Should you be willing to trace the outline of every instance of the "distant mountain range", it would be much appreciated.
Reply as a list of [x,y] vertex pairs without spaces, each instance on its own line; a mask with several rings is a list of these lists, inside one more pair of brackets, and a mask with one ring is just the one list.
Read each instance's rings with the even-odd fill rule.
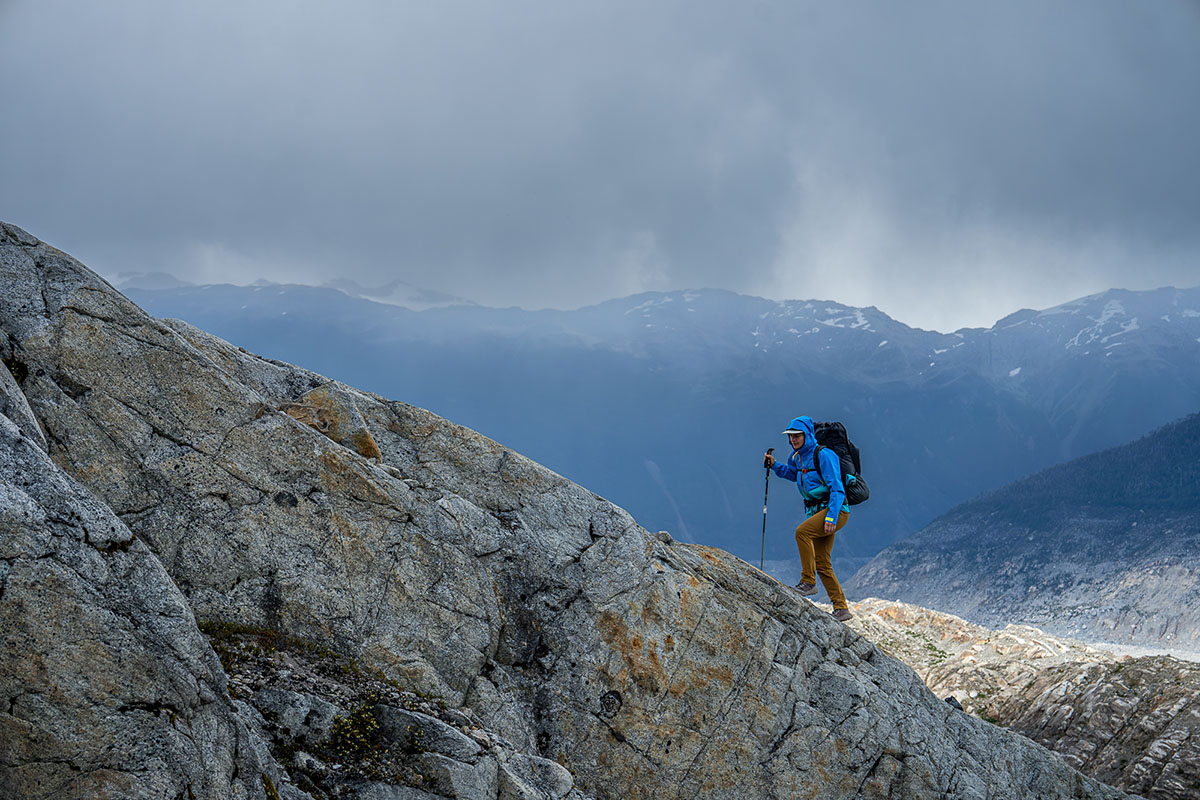
[[476,305],[473,301],[457,296],[422,288],[396,279],[377,287],[365,287],[349,279],[336,279],[323,284],[323,288],[330,288],[338,290],[350,296],[385,304],[399,306],[418,311],[449,306]]
[[[468,299],[419,287],[399,280],[394,280],[376,287],[365,287],[350,279],[335,279],[322,284],[321,288],[333,289],[349,296],[384,304],[398,306],[417,311],[441,307],[460,305],[474,306],[478,304]],[[198,286],[194,282],[183,280],[165,272],[121,272],[109,277],[112,285],[122,291],[178,289]],[[281,286],[281,284],[259,279],[248,288],[260,289]]]
[[1056,633],[1091,639],[1200,652],[1200,413],[1164,427],[1135,442],[1058,465],[954,508],[921,531],[881,552],[848,583],[848,591],[860,596],[878,596],[933,607],[988,625],[1022,621]]
[[[787,447],[778,431],[796,414],[843,421],[861,448],[873,498],[855,513],[836,550],[839,570],[854,570],[890,543],[906,537],[961,501],[1052,464],[1127,441],[1200,407],[1200,290],[1110,291],[1043,311],[1021,310],[991,327],[945,334],[910,328],[874,308],[855,308],[828,301],[773,301],[715,290],[642,294],[572,311],[533,311],[455,306],[420,311],[368,301],[331,288],[215,285],[154,290],[126,288],[127,295],[156,315],[184,319],[257,353],[301,364],[352,384],[425,407],[506,444],[616,501],[648,525],[758,560],[764,475],[760,455],[768,446]],[[780,572],[796,557],[791,532],[802,510],[795,489],[775,481],[769,502],[767,558],[780,560]]]

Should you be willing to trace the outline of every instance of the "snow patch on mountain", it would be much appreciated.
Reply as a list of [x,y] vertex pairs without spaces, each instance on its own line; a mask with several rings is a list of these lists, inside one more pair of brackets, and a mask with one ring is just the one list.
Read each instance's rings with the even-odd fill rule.
[[1105,326],[1117,317],[1126,313],[1124,305],[1118,300],[1110,299],[1105,304],[1098,317],[1088,317],[1094,324],[1082,329],[1069,340],[1066,346],[1068,348],[1083,346],[1099,340],[1103,343],[1113,336],[1137,329],[1137,317],[1133,318],[1130,322],[1121,324],[1122,331],[1105,336]]
[[1135,316],[1133,319],[1121,325],[1121,330],[1117,332],[1104,337],[1101,340],[1102,343],[1106,342],[1113,338],[1139,329],[1138,319]]
[[648,316],[652,309],[674,302],[674,297],[670,295],[663,296],[649,299],[625,311],[624,314],[628,315],[634,312],[639,311],[643,312],[643,316]]
[[[818,320],[820,324],[832,327],[851,329],[862,329],[868,331],[872,331],[870,324],[861,309],[846,309],[834,307],[826,307],[825,314],[830,315],[828,319]],[[847,310],[852,313],[833,316]]]

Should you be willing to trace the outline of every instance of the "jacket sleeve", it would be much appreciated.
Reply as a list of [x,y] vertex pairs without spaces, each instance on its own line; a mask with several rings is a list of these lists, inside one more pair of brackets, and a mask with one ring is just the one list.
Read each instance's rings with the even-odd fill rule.
[[791,463],[791,459],[783,460],[776,459],[772,468],[778,477],[795,482],[798,471]]
[[821,460],[821,469],[822,477],[829,488],[829,508],[825,520],[827,522],[836,522],[845,502],[845,492],[841,476],[840,459],[831,448],[822,448],[818,456]]

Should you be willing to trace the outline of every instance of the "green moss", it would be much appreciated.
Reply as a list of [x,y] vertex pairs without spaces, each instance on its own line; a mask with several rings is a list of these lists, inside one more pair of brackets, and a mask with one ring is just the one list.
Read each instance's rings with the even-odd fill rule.
[[[418,736],[412,737],[420,749],[414,751],[411,743],[406,753],[397,748],[393,742],[383,736],[376,714],[376,708],[388,699],[372,691],[359,696],[357,705],[346,714],[335,717],[327,740],[309,752],[323,761],[344,764],[341,776],[356,776],[401,785],[417,787],[424,785],[426,779],[414,769],[405,756],[417,752],[426,752]],[[318,776],[312,776],[318,783],[322,779]]]
[[267,800],[282,800],[271,778],[265,774],[260,775]]
[[[349,712],[334,719],[329,736],[322,742],[304,742],[304,750],[323,762],[341,764],[340,777],[357,777],[420,788],[427,781],[407,761],[406,754],[383,736],[375,712],[380,703],[415,709],[417,702],[411,690],[377,669],[370,668],[325,646],[263,626],[215,619],[198,620],[199,629],[205,633],[228,675],[248,679],[252,685],[264,671],[269,674],[281,667],[277,654],[285,651],[308,663],[308,669],[352,690],[352,707]],[[296,785],[316,798],[336,797],[336,791],[326,784],[326,775],[294,767],[291,776]],[[300,742],[275,742],[271,751],[281,763],[291,763]],[[424,753],[425,747],[419,734],[412,737],[406,749]],[[416,691],[419,697],[446,710],[445,699]],[[234,696],[238,683],[230,680],[229,693]]]
[[409,733],[407,750],[412,754],[420,754],[428,751],[425,741],[425,733],[419,726],[413,725],[408,725],[407,732]]
[[331,730],[328,747],[332,754],[341,760],[354,761],[363,760],[380,748],[380,728],[374,712],[377,702],[373,695],[368,701],[361,704],[345,715],[335,717]]
[[226,621],[205,619],[198,622],[200,630],[211,638],[226,640],[239,639],[254,639],[263,651],[272,652],[279,649],[285,649],[305,651],[320,657],[330,656],[336,658],[337,654],[317,643],[277,631],[266,627]]

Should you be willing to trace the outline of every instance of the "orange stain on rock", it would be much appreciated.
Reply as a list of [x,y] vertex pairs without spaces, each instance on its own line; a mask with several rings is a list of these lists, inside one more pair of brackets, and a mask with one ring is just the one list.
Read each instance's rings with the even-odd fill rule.
[[614,650],[620,654],[626,666],[617,678],[631,681],[639,688],[649,693],[658,693],[668,680],[668,676],[657,655],[656,647],[652,658],[645,652],[644,641],[641,636],[632,633],[624,619],[619,615],[611,611],[605,611],[600,615],[599,626],[602,637]]
[[357,499],[384,504],[391,502],[387,494],[365,474],[359,464],[351,463],[350,459],[335,450],[325,450],[320,457],[322,482],[331,493],[348,495]]

